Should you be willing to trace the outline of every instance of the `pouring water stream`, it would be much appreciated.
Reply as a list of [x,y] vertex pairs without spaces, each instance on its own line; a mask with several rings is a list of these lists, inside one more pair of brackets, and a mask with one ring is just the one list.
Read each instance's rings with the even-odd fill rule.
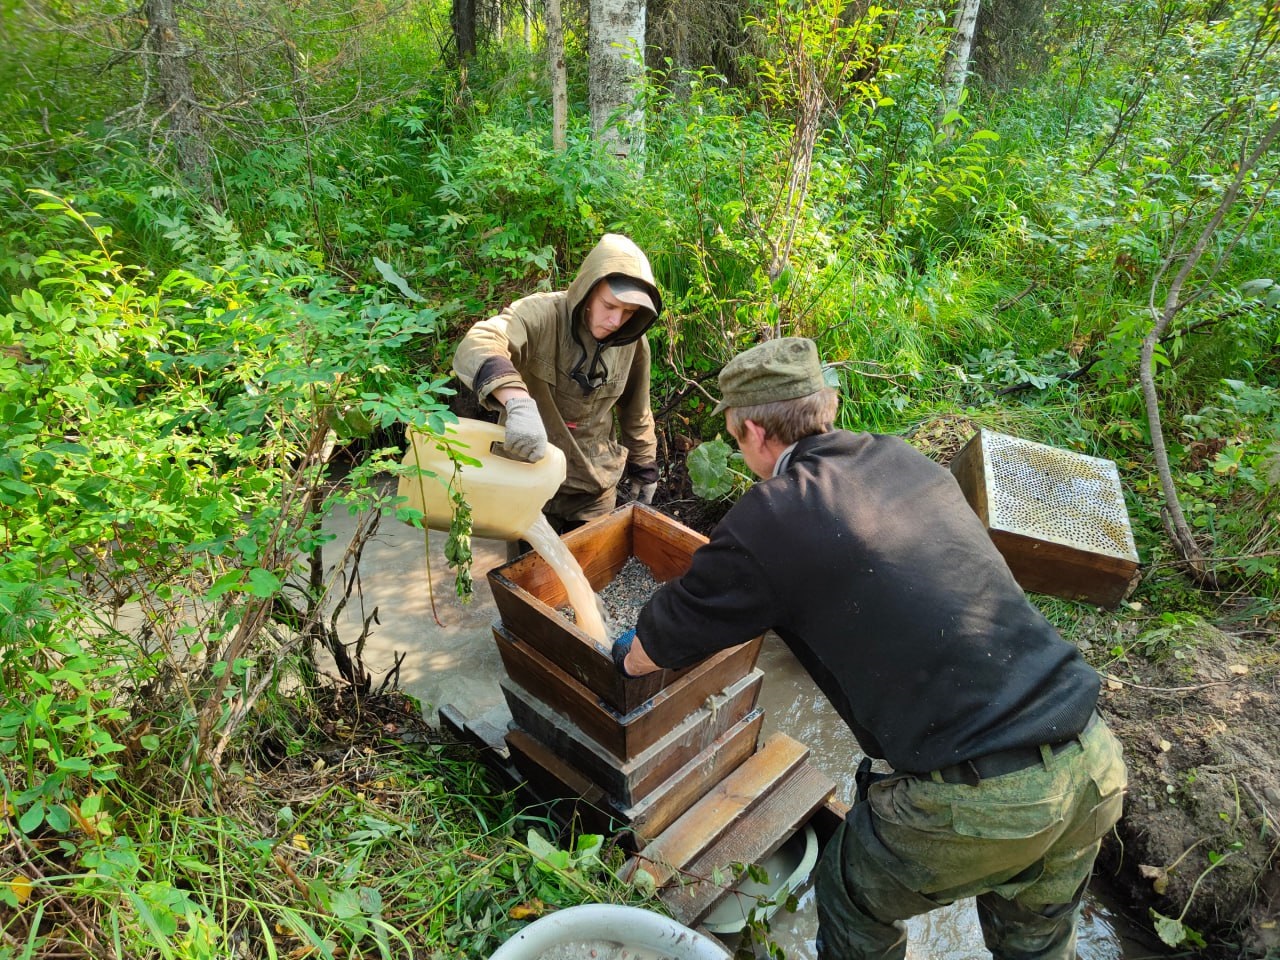
[[593,589],[575,558],[551,526],[546,517],[540,514],[526,531],[523,537],[547,563],[559,577],[565,588],[574,611],[578,627],[599,644],[606,644],[609,638],[604,623],[603,602]]

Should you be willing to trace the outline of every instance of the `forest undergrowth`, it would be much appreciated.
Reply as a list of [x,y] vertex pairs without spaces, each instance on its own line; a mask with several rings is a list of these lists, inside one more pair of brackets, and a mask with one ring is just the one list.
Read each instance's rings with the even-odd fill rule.
[[[999,76],[973,76],[958,107],[940,110],[937,81],[950,31],[931,8],[838,17],[820,5],[747,4],[734,69],[649,64],[644,161],[607,156],[585,122],[581,29],[571,22],[569,144],[553,150],[544,62],[515,29],[490,41],[464,70],[442,51],[448,8],[413,2],[352,25],[334,4],[291,5],[233,76],[255,87],[194,127],[148,113],[148,71],[135,59],[102,55],[128,25],[109,2],[79,20],[27,3],[0,5],[6,97],[0,135],[0,538],[0,957],[483,957],[531,916],[579,901],[652,902],[615,880],[619,854],[605,838],[567,834],[491,782],[475,756],[426,727],[421,710],[363,664],[361,636],[340,635],[335,612],[359,595],[359,554],[382,516],[417,522],[376,480],[397,470],[407,428],[443,434],[459,401],[448,363],[461,330],[527,291],[562,288],[602,232],[625,232],[649,253],[667,308],[649,336],[655,359],[653,402],[664,444],[659,507],[678,501],[715,517],[748,482],[713,413],[716,372],[737,350],[778,334],[815,337],[841,396],[841,426],[900,434],[943,460],[982,427],[1116,462],[1144,577],[1115,611],[1052,601],[1048,615],[1125,689],[1186,660],[1190,686],[1222,680],[1200,650],[1230,661],[1234,642],[1252,683],[1272,684],[1280,616],[1280,203],[1280,113],[1274,4],[1055,5],[1035,32],[1003,38]],[[1274,874],[1274,807],[1262,787],[1235,795],[1223,823],[1261,843],[1235,917],[1215,914],[1187,878],[1225,876],[1229,837],[1159,851],[1168,863],[1144,864],[1152,930],[1172,947],[1264,957]],[[208,21],[190,40],[210,72],[194,74],[198,97],[231,84],[223,22]],[[330,543],[323,521],[338,510],[360,517],[353,546]],[[1177,782],[1156,802],[1188,807],[1197,781],[1152,764]],[[469,552],[465,526],[451,541],[463,591]]]

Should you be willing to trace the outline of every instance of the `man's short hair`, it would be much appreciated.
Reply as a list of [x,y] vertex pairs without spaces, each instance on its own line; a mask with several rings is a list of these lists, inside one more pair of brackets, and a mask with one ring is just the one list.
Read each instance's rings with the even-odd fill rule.
[[767,437],[788,445],[806,436],[829,432],[833,428],[838,402],[837,390],[825,387],[819,391],[797,398],[725,409],[726,426],[735,437],[739,436],[745,421],[751,420],[763,428]]

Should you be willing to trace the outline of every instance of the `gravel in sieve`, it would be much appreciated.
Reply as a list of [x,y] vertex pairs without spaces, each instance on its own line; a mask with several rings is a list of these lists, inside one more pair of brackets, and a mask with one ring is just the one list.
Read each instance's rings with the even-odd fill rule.
[[[626,631],[635,627],[640,610],[659,585],[649,568],[633,555],[599,594],[605,606],[605,627],[611,641]],[[572,606],[565,604],[557,609],[557,613],[571,622],[577,622]]]

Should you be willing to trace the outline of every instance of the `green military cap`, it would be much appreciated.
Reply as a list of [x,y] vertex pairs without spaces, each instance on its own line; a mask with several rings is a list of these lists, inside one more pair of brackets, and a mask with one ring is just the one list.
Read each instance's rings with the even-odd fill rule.
[[815,342],[806,338],[788,337],[771,340],[743,352],[728,362],[719,374],[719,383],[722,399],[713,412],[718,413],[730,407],[744,407],[804,397],[822,390],[827,386]]

